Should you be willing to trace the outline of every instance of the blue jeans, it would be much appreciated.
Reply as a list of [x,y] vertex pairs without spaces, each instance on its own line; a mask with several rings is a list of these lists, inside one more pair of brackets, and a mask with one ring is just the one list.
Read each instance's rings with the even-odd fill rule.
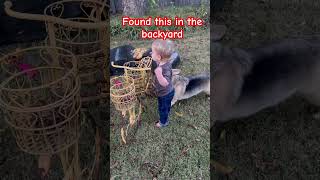
[[164,96],[160,97],[158,97],[158,108],[160,119],[160,123],[163,127],[164,126],[168,125],[169,121],[169,114],[171,107],[171,102],[174,96],[175,92],[173,89],[171,92]]

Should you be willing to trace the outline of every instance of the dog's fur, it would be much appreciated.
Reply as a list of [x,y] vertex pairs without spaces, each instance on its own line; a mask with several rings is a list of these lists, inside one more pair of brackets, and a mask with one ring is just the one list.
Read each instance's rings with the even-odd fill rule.
[[213,82],[213,102],[211,107],[213,110],[213,124],[217,123],[226,122],[232,119],[246,117],[255,113],[263,109],[277,104],[289,97],[295,94],[302,95],[316,105],[320,105],[320,39],[316,38],[308,39],[295,39],[278,42],[265,47],[246,49],[230,48],[224,47],[217,43],[211,42],[213,53],[213,70],[212,74]]
[[209,73],[205,73],[191,76],[183,76],[179,75],[181,70],[177,69],[173,69],[173,71],[172,82],[175,90],[175,94],[172,101],[171,102],[171,106],[173,106],[177,101],[190,98],[191,97],[203,92],[207,94],[208,95],[210,95],[210,75]]

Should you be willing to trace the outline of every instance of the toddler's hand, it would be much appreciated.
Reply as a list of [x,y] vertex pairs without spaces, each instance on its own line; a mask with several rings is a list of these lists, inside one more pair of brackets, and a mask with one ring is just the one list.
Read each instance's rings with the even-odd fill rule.
[[163,70],[161,66],[159,65],[155,70],[155,74],[157,79],[158,79],[159,84],[164,87],[166,87],[169,83],[163,75],[162,72]]
[[159,66],[155,69],[154,73],[155,71],[155,74],[160,75],[162,75],[162,68],[163,67]]

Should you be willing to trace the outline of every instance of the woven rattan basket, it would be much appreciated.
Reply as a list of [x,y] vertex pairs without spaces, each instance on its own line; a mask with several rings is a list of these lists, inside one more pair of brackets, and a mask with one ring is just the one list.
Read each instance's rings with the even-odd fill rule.
[[[77,75],[75,57],[68,51],[59,48],[39,47],[32,47],[34,48],[23,49],[5,56],[0,60],[2,76],[5,80],[0,83],[0,105],[4,112],[6,121],[10,126],[16,138],[17,144],[22,150],[32,154],[53,154],[61,151],[67,148],[76,142],[79,136],[79,113],[81,104],[79,91],[80,89],[80,81]],[[50,53],[60,51],[60,56],[54,56],[58,63],[54,65],[50,62]],[[22,70],[18,68],[21,64],[29,62],[29,57],[31,57],[33,64],[29,68]]]
[[[63,48],[68,50],[77,56],[78,66],[80,78],[82,84],[92,83],[96,83],[97,76],[103,76],[102,71],[107,68],[109,47],[108,43],[109,39],[108,32],[108,14],[106,1],[103,2],[98,0],[61,0],[53,3],[47,6],[44,11],[44,14],[34,14],[22,13],[12,10],[12,4],[9,0],[5,2],[5,12],[10,16],[20,19],[24,19],[42,21],[46,24],[46,28],[48,33],[48,37],[45,42],[50,46]],[[81,96],[84,101],[96,100],[98,98],[87,98],[90,97],[95,97],[100,95],[100,88],[91,88],[89,92],[87,90],[88,85],[81,88]]]
[[113,77],[110,81],[111,85],[110,86],[110,94],[111,100],[113,103],[116,109],[122,112],[124,112],[132,109],[134,106],[136,102],[137,98],[136,96],[134,83],[132,78],[128,76],[116,76],[118,77]]
[[121,66],[112,64],[112,66],[116,67],[117,68],[124,68],[125,73],[124,74],[124,75],[132,78],[134,83],[135,88],[135,92],[137,96],[139,96],[146,92],[146,90],[148,90],[151,84],[151,68],[152,58],[150,57],[146,57],[138,61],[130,61],[124,64],[124,66]]

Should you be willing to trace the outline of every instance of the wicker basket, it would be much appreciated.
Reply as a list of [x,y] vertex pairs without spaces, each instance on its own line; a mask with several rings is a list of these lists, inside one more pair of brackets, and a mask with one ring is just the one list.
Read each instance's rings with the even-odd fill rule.
[[[56,64],[52,65],[49,59],[43,59],[50,56],[51,52],[64,51],[60,48],[38,47],[34,47],[18,51],[7,55],[0,60],[5,79],[0,86],[0,105],[4,112],[6,122],[10,125],[15,136],[18,146],[24,151],[33,154],[53,154],[61,151],[67,148],[76,142],[79,136],[79,113],[81,104],[79,91],[80,89],[80,81],[77,75],[75,57],[68,51],[64,50],[66,56],[55,56]],[[22,71],[14,67],[19,64],[28,62],[28,56],[32,58],[35,67],[29,68]],[[42,66],[37,68],[37,63]]]
[[[121,137],[122,141],[126,144],[126,140],[128,128],[133,126],[141,116],[142,108],[140,100],[137,107],[137,98],[147,91],[149,88],[151,76],[150,72],[151,68],[152,59],[150,57],[146,57],[139,61],[131,61],[124,64],[124,66],[119,66],[112,63],[111,65],[117,68],[124,68],[125,72],[124,76],[113,77],[110,81],[111,85],[110,91],[110,95],[111,99],[117,110],[121,111],[123,116],[125,116],[128,110],[129,116],[129,123],[126,129],[121,128]],[[138,111],[136,111],[138,107]]]
[[136,96],[134,83],[132,78],[127,76],[119,76],[112,78],[110,81],[110,94],[111,100],[113,103],[116,109],[120,111],[125,112],[132,109],[134,107],[137,100]]
[[[108,46],[107,17],[107,5],[101,1],[95,0],[64,0],[55,2],[46,7],[44,11],[45,15],[51,16],[67,20],[71,22],[77,22],[89,25],[86,27],[71,26],[70,24],[63,24],[58,22],[52,23],[46,22],[47,26],[47,30],[49,33],[47,41],[50,45],[54,44],[58,47],[70,50],[72,52],[77,56],[81,82],[83,86],[81,89],[81,97],[83,97],[83,101],[87,101],[88,97],[99,96],[100,92],[99,88],[91,89],[89,92],[87,87],[93,85],[92,83],[96,82],[97,76],[103,76],[103,74],[99,74],[99,70],[103,70],[105,65],[108,61],[108,56],[107,52],[109,48]],[[80,11],[82,15],[77,17],[68,18],[65,13],[71,13],[65,10],[65,7],[72,7],[75,9]],[[105,27],[95,27],[93,28],[89,26],[90,24],[105,22]],[[50,36],[50,31],[53,34]]]
[[[38,14],[33,14],[17,12],[11,9],[13,5],[9,0],[4,3],[6,13],[10,16],[20,19],[35,20],[45,22],[48,34],[48,38],[46,39],[45,43],[50,46],[63,48],[69,50],[77,56],[78,64],[80,75],[81,83],[96,83],[97,76],[101,75],[107,77],[107,72],[104,72],[104,75],[98,73],[107,69],[109,53],[108,18],[108,6],[105,1],[103,2],[99,0],[61,0],[53,3],[47,6],[44,11],[44,15]],[[88,98],[84,96],[95,97],[100,96],[100,92],[98,88],[88,94],[86,92],[87,88],[81,88],[81,92],[83,99],[82,101],[95,100],[98,98]],[[74,13],[74,15],[70,15],[70,13]]]
[[146,90],[148,90],[151,84],[151,68],[152,58],[150,57],[146,57],[138,61],[130,61],[124,64],[124,66],[120,66],[112,64],[112,66],[116,67],[117,68],[124,68],[125,70],[125,76],[131,77],[133,80],[135,88],[135,92],[137,96],[139,96],[146,92]]

